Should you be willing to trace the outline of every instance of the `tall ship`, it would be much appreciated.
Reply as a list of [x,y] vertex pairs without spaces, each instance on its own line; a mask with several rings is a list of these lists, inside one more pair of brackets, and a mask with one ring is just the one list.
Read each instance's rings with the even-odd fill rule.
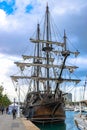
[[10,77],[14,80],[14,81],[19,83],[21,79],[22,80],[26,80],[29,82],[25,85],[28,85],[28,91],[25,99],[24,104],[23,114],[33,122],[43,123],[56,122],[62,122],[66,119],[64,107],[65,109],[65,100],[64,95],[66,94],[65,89],[65,88],[68,84],[70,86],[72,83],[77,84],[81,81],[77,78],[74,78],[73,74],[74,72],[78,67],[74,65],[69,65],[69,63],[68,62],[72,59],[68,58],[72,55],[76,55],[74,56],[77,57],[79,53],[78,51],[70,51],[67,46],[67,39],[65,30],[62,38],[62,42],[57,40],[58,39],[55,35],[59,36],[53,28],[53,24],[51,22],[51,17],[48,5],[46,7],[45,18],[43,18],[44,22],[43,23],[43,29],[42,31],[42,26],[38,23],[36,28],[36,32],[34,36],[35,37],[30,38],[30,42],[33,43],[30,48],[29,52],[32,52],[32,55],[22,55],[22,56],[24,60],[23,62],[13,62],[20,68],[21,74],[19,75],[14,75]]

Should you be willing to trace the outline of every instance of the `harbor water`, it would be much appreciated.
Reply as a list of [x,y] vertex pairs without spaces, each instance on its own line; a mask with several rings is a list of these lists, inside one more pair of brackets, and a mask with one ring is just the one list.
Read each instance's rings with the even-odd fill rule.
[[66,118],[65,123],[55,124],[49,124],[41,125],[37,125],[40,129],[41,130],[78,130],[78,129],[75,124],[74,119],[74,115],[77,114],[73,112],[75,111],[66,111]]

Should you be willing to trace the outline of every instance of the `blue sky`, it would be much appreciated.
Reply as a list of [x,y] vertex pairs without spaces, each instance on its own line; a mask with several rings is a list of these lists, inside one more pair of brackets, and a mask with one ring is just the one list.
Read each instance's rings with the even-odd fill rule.
[[6,14],[10,15],[10,14],[14,13],[15,9],[14,11],[15,1],[16,0],[13,0],[9,2],[5,1],[1,1],[0,4],[0,9],[4,10],[6,13]]
[[[3,0],[5,1],[1,1],[0,4],[0,9],[4,10],[8,16],[9,15],[14,14],[17,9],[16,4],[16,0],[7,1]],[[25,13],[30,13],[30,12],[33,8],[32,4],[27,4],[25,8]]]
[[80,54],[77,60],[77,64],[79,67],[78,73],[78,77],[80,77],[80,79],[84,80],[86,75],[87,75],[87,29],[87,0],[61,0],[19,0],[21,1],[15,0],[0,0],[0,72],[2,76],[0,79],[0,83],[3,84],[5,88],[5,91],[11,98],[12,94],[10,92],[11,89],[13,91],[14,86],[13,88],[11,81],[12,80],[8,77],[13,74],[15,68],[14,61],[20,60],[20,56],[27,50],[28,52],[27,48],[30,48],[29,42],[29,38],[31,37],[35,30],[36,29],[34,29],[38,21],[40,21],[44,13],[46,5],[48,2],[53,19],[55,19],[55,22],[62,35],[65,28],[66,30],[67,36],[72,44],[73,44],[73,46],[80,51]]

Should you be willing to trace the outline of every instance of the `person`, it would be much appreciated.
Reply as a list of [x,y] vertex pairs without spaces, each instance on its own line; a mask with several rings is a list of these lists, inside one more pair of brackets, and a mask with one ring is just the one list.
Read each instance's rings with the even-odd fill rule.
[[4,111],[4,107],[2,105],[1,109],[2,115]]
[[17,118],[16,117],[16,109],[14,107],[12,111],[13,119]]
[[6,114],[8,114],[8,112],[9,108],[7,106],[6,110]]

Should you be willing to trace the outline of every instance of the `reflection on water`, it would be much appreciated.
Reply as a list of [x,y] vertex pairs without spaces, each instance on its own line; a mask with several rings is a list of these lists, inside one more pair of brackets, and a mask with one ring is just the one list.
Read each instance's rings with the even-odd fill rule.
[[65,123],[56,124],[52,124],[38,125],[40,124],[36,125],[41,129],[39,130],[78,130],[74,122],[74,112],[72,111],[66,111],[66,118]]
[[66,130],[78,130],[75,124],[74,119],[74,115],[75,115],[74,111],[66,111],[66,122],[65,120],[66,126]]
[[65,123],[61,123],[59,124],[49,124],[41,125],[37,125],[40,129],[41,130],[66,130],[66,124]]

